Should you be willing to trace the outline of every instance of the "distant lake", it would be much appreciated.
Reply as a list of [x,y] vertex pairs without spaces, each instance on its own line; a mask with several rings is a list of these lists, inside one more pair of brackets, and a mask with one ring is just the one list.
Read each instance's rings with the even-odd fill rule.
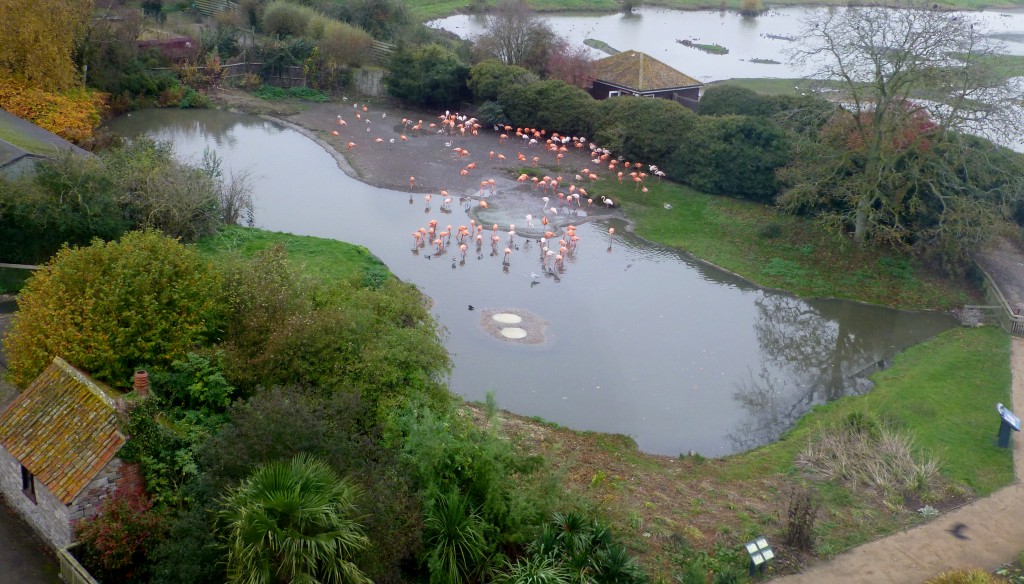
[[[587,37],[599,40],[618,50],[640,50],[703,82],[735,78],[788,78],[805,76],[811,72],[787,63],[786,50],[791,47],[800,33],[803,20],[831,10],[846,10],[846,8],[800,7],[782,7],[753,18],[731,11],[687,11],[653,8],[636,9],[633,14],[569,14],[541,15],[555,33],[580,46]],[[1005,54],[1024,55],[1024,10],[993,12],[949,12],[950,17],[974,19],[997,40],[1002,42]],[[479,15],[457,15],[428,22],[428,26],[449,31],[463,38],[474,38],[486,29],[486,17]],[[714,55],[680,44],[676,40],[690,40],[696,43],[722,45],[730,51],[725,55]],[[752,59],[775,60],[780,64],[756,64]],[[606,56],[603,52],[591,49],[594,58]]]

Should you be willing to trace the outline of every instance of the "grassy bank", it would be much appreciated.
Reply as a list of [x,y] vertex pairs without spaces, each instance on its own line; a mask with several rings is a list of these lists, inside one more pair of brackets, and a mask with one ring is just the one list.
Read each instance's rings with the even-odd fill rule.
[[[777,567],[781,573],[799,570],[799,553],[782,545],[788,505],[795,490],[809,484],[823,505],[816,532],[815,554],[826,557],[923,521],[916,509],[926,503],[940,508],[961,502],[966,497],[985,494],[1013,482],[1011,451],[994,446],[996,419],[993,404],[1009,400],[1008,337],[997,328],[954,329],[899,355],[890,369],[872,377],[877,386],[866,396],[846,398],[814,409],[779,441],[750,452],[721,459],[706,460],[698,456],[660,457],[639,453],[629,438],[574,431],[510,415],[504,428],[527,448],[548,458],[566,478],[564,486],[613,518],[616,527],[628,534],[650,570],[668,577],[675,573],[681,548],[718,556],[717,563],[737,561],[731,551],[755,536],[765,534],[785,559]],[[904,493],[811,478],[795,465],[796,456],[831,429],[845,424],[852,416],[895,427],[913,440],[918,458],[933,457],[940,461],[943,487],[924,498]]]
[[949,309],[967,303],[974,293],[967,281],[954,281],[936,276],[907,258],[879,248],[855,246],[849,239],[825,232],[821,227],[801,218],[782,214],[771,207],[730,198],[703,194],[676,183],[647,179],[648,194],[637,191],[633,186],[610,183],[602,190],[620,204],[636,225],[638,233],[647,239],[686,251],[766,287],[784,289],[803,296],[845,298],[909,309]]
[[290,260],[306,273],[328,281],[336,281],[346,279],[358,274],[388,274],[387,267],[364,247],[334,240],[234,226],[223,226],[216,235],[205,238],[197,243],[197,247],[206,255],[214,259],[223,254],[238,252],[247,257],[278,244],[284,246]]

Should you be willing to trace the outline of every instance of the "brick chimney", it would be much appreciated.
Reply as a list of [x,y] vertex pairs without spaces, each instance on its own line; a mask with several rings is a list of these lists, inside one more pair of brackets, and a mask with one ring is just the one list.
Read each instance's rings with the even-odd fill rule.
[[134,376],[133,387],[138,397],[143,398],[147,397],[149,394],[149,389],[150,385],[148,372],[145,370],[137,370]]

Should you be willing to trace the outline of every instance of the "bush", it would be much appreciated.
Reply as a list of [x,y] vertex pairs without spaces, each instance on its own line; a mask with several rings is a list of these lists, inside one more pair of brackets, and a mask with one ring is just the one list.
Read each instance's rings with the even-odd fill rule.
[[107,241],[116,239],[131,228],[156,228],[168,235],[191,241],[214,231],[221,216],[223,194],[225,203],[230,203],[226,194],[244,195],[244,177],[235,176],[229,184],[207,171],[186,166],[175,159],[169,145],[140,139],[103,152],[99,158],[67,154],[39,164],[35,176],[9,182],[0,179],[0,254],[12,261],[27,263],[44,263],[63,245],[87,245],[96,237]]
[[775,172],[790,162],[792,156],[790,142],[784,131],[768,118],[741,116],[700,116],[691,134],[682,138],[679,146],[666,163],[665,170],[669,177],[684,182],[704,192],[742,197],[762,202],[772,202],[780,187]]
[[267,4],[263,11],[262,20],[262,31],[269,35],[277,35],[283,37],[298,37],[306,35],[312,19],[318,15],[315,11],[307,7],[280,0]]
[[513,86],[532,83],[539,80],[535,74],[522,67],[514,65],[507,65],[496,59],[488,59],[473,66],[470,70],[467,84],[477,102],[495,101],[503,90]]
[[131,228],[131,222],[125,215],[120,195],[100,159],[81,157],[67,153],[53,160],[37,164],[37,175],[13,181],[0,180],[0,255],[9,261],[30,264],[43,264],[63,245],[86,245],[96,237],[106,240],[116,239]]
[[320,52],[326,66],[335,68],[344,66],[359,67],[369,60],[372,41],[371,36],[364,31],[348,24],[330,20],[326,24],[318,41]]
[[105,243],[98,240],[86,248],[65,248],[29,279],[19,298],[19,309],[5,338],[11,383],[24,388],[58,355],[97,378],[120,388],[129,385],[135,370],[141,363],[163,369],[195,347],[207,344],[220,323],[224,307],[220,277],[198,253],[157,231],[131,232],[117,242]]
[[455,53],[442,45],[433,44],[414,49],[400,48],[394,52],[388,67],[389,71],[384,80],[390,95],[411,105],[440,109],[453,108],[469,97],[466,83],[468,76],[468,68]]
[[225,566],[226,557],[214,534],[213,528],[215,521],[210,510],[200,507],[183,509],[166,521],[167,529],[167,536],[155,545],[149,555],[150,563],[149,572],[151,579],[149,584],[220,584],[226,581]]
[[697,123],[697,117],[688,109],[672,100],[625,96],[621,96],[598,102],[595,127],[594,142],[629,160],[638,160],[664,167],[672,153],[687,141]]
[[91,137],[101,121],[102,112],[106,106],[108,95],[82,88],[73,88],[59,93],[46,91],[33,87],[13,78],[0,76],[0,108],[16,116],[29,121],[73,143],[80,143]]
[[1006,582],[1005,580],[981,569],[960,569],[945,572],[932,579],[928,580],[926,584],[1000,584]]
[[161,514],[152,510],[152,504],[144,495],[118,490],[103,501],[100,511],[96,516],[82,520],[75,525],[75,537],[85,545],[80,555],[83,563],[93,575],[106,581],[127,582],[149,582],[146,570],[148,553],[164,535],[163,518]]
[[497,102],[491,101],[486,101],[477,109],[477,117],[481,124],[485,126],[489,126],[500,125],[498,126],[510,125],[511,123],[501,106]]
[[816,499],[814,491],[810,486],[791,493],[785,530],[785,541],[787,545],[806,552],[812,551],[814,542],[814,528],[820,507],[820,503]]
[[222,185],[208,170],[188,166],[176,160],[170,144],[140,138],[104,154],[105,171],[111,176],[122,199],[122,207],[136,229],[156,228],[169,236],[191,242],[215,232],[220,219],[220,203],[218,193]]
[[545,129],[551,132],[574,136],[591,136],[595,125],[597,102],[584,91],[557,80],[549,80],[523,85],[508,86],[500,93],[498,101],[514,126]]
[[389,408],[415,397],[437,404],[448,400],[448,393],[440,379],[447,373],[451,362],[440,341],[437,326],[422,303],[420,293],[413,287],[390,278],[377,288],[363,287],[360,277],[327,286],[301,275],[288,263],[283,248],[278,247],[256,255],[252,260],[225,260],[225,272],[228,286],[233,292],[234,309],[226,331],[227,342],[222,345],[229,379],[247,395],[260,386],[297,384],[327,392],[340,388],[358,390],[374,411],[383,416]]

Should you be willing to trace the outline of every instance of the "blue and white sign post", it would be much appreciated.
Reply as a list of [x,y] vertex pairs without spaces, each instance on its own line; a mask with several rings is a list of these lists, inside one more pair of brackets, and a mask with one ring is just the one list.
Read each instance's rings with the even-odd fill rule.
[[1021,432],[1021,423],[1019,417],[1014,414],[1000,403],[997,403],[997,410],[1000,415],[1001,421],[999,430],[997,443],[999,447],[1004,448],[1009,447],[1011,431]]

